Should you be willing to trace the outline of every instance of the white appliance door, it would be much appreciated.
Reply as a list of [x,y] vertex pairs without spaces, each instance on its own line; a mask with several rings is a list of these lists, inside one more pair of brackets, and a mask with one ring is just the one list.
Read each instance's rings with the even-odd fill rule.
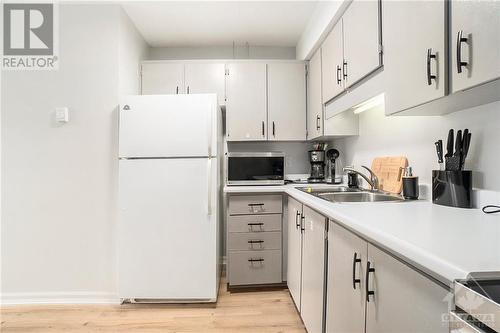
[[217,125],[217,96],[213,94],[186,94],[182,95],[138,95],[124,96],[120,104],[119,139],[119,156],[125,158],[156,157],[201,157],[212,156],[216,155]]
[[217,226],[218,221],[216,212],[217,202],[217,159],[192,158],[188,159],[146,159],[120,160],[119,191],[120,202],[118,235],[119,298],[152,299],[190,301],[215,301],[217,294]]

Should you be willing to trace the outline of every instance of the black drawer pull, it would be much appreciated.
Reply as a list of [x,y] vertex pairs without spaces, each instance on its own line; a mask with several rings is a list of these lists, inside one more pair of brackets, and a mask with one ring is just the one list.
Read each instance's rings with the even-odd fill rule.
[[435,52],[433,55],[431,47],[427,51],[427,84],[430,85],[432,84],[432,80],[436,80],[438,76],[431,74],[431,59],[437,59],[436,56],[437,56]]
[[298,223],[299,219],[299,218],[301,214],[301,212],[297,211],[296,214],[295,222],[296,224],[296,229],[299,229],[301,225],[299,221]]
[[265,224],[261,222],[259,223],[248,223],[248,226],[261,226]]
[[248,243],[251,244],[255,244],[264,243],[264,240],[249,240]]
[[359,258],[357,258],[357,254],[356,252],[354,253],[353,264],[352,273],[353,289],[356,290],[356,284],[360,284],[361,282],[361,280],[356,278],[356,265],[357,263],[361,263],[361,259]]
[[464,31],[460,30],[457,35],[456,50],[456,51],[457,72],[462,74],[462,67],[468,66],[468,62],[462,61],[462,49],[461,47],[462,43],[466,43],[468,42],[468,38],[467,37],[463,37],[463,32]]
[[262,203],[249,203],[248,206],[250,207],[259,206],[263,206],[266,204]]
[[374,273],[375,272],[375,268],[371,267],[371,265],[370,261],[367,262],[366,281],[366,302],[370,302],[370,296],[374,296],[375,295],[375,291],[369,290],[369,279],[370,273]]
[[264,259],[262,258],[258,258],[260,259],[248,259],[248,262],[252,262],[250,263],[257,262],[264,262]]

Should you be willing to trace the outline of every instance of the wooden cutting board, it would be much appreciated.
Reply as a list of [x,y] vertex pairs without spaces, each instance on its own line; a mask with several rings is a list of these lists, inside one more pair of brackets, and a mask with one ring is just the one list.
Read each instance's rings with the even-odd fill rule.
[[375,158],[372,162],[371,168],[373,172],[377,175],[379,182],[379,186],[381,190],[388,192],[397,194],[401,193],[402,189],[402,177],[404,174],[404,170],[408,165],[408,159],[404,156],[391,156],[387,157],[379,157]]

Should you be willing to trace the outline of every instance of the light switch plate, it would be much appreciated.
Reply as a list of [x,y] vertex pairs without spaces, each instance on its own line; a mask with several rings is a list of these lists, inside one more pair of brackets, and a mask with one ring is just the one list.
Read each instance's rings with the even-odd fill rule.
[[57,107],[55,110],[55,118],[56,122],[61,123],[67,123],[69,120],[69,109],[66,107]]

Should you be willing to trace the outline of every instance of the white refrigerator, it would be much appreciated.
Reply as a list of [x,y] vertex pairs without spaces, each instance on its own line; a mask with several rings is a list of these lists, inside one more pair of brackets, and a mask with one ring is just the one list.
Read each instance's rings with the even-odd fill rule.
[[216,94],[185,94],[181,95],[137,95],[124,97],[120,104],[119,135],[119,208],[118,233],[118,292],[122,301],[141,302],[216,302],[220,276],[220,211],[221,149],[222,133],[221,114]]

